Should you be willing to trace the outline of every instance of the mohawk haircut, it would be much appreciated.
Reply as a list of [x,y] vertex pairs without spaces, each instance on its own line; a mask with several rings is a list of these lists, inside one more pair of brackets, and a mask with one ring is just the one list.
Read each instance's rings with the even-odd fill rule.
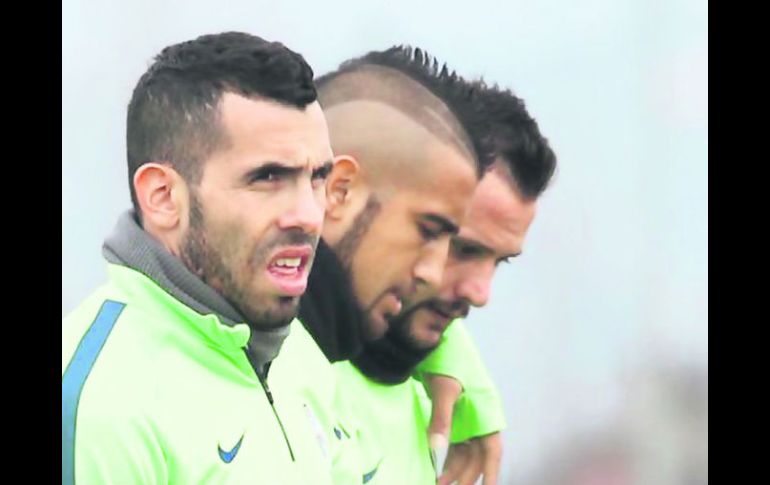
[[490,136],[488,123],[484,116],[481,104],[477,92],[478,86],[465,80],[454,71],[450,71],[446,63],[440,65],[437,59],[421,49],[402,44],[383,51],[372,51],[362,56],[345,61],[337,69],[316,79],[316,85],[322,99],[325,91],[329,90],[337,79],[346,74],[364,72],[371,66],[379,66],[394,70],[419,83],[445,105],[457,121],[467,138],[474,156],[478,176],[482,176],[494,161],[494,143]]

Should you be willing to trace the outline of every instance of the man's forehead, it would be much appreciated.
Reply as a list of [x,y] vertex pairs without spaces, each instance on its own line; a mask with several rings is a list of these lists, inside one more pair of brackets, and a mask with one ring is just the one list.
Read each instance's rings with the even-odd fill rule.
[[475,192],[468,211],[468,215],[460,230],[460,237],[477,242],[497,252],[508,253],[515,253],[521,251],[521,245],[536,212],[536,201],[523,199],[506,178],[493,172],[486,175],[479,184]]
[[421,187],[415,185],[410,189],[401,192],[410,198],[413,212],[424,221],[454,226],[457,231],[465,219],[467,208],[472,196],[475,180],[468,174],[468,179],[443,184],[439,183]]
[[222,148],[226,150],[233,148],[242,153],[260,152],[258,163],[270,161],[295,164],[321,163],[332,157],[326,121],[318,103],[308,105],[302,109],[259,98],[248,98],[234,93],[224,93],[219,115],[225,141]]
[[282,115],[289,114],[293,111],[299,113],[303,111],[266,98],[246,96],[226,90],[222,95],[219,104],[221,116],[225,123],[233,123],[247,117],[257,120],[263,120],[266,124],[270,123],[271,119],[278,118]]
[[535,204],[534,200],[523,198],[506,173],[498,170],[494,170],[486,173],[477,186],[468,211],[478,216],[511,221],[527,220]]
[[[284,133],[288,136],[295,136],[299,132],[315,137],[322,133],[328,136],[328,130],[323,112],[317,101],[300,108],[262,97],[248,97],[235,93],[225,92],[220,101],[218,115],[220,122],[228,133],[238,135],[246,135],[259,132],[270,133],[272,137],[279,136]],[[265,140],[272,139],[264,136]]]

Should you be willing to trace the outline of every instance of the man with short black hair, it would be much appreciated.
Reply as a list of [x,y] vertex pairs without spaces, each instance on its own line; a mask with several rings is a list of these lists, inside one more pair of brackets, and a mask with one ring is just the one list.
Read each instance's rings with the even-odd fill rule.
[[205,36],[165,48],[136,85],[128,110],[127,141],[129,181],[134,209],[124,214],[102,248],[108,263],[109,280],[62,320],[62,482],[159,484],[220,483],[330,483],[328,469],[307,426],[300,399],[292,393],[273,395],[267,385],[268,370],[286,337],[304,291],[322,227],[325,204],[324,181],[331,168],[332,155],[326,122],[316,97],[312,70],[300,55],[277,43],[244,33],[232,32]]

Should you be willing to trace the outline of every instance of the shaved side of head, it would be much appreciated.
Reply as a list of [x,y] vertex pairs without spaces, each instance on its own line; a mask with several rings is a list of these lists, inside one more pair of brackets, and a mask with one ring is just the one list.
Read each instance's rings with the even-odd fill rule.
[[395,47],[382,52],[374,52],[342,64],[339,69],[322,77],[317,80],[319,99],[327,117],[334,153],[340,155],[345,154],[355,157],[361,166],[364,176],[372,187],[380,191],[395,184],[401,188],[412,180],[422,179],[441,167],[425,166],[426,152],[437,149],[452,150],[469,163],[480,177],[492,162],[491,140],[475,96],[475,87],[447,69],[445,65],[440,70],[436,61],[418,49]]

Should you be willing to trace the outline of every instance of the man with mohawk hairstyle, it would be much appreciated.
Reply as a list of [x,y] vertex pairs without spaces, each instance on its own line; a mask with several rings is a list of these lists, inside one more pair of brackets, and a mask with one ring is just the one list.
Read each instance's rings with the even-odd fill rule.
[[[305,345],[290,345],[301,330],[292,331],[270,373],[277,383],[300,383],[307,398],[310,419],[319,426],[319,437],[333,462],[338,482],[391,483],[378,476],[378,466],[386,462],[376,436],[368,434],[350,407],[356,398],[337,386],[337,368],[332,372],[327,362],[341,362],[358,356],[366,343],[381,337],[388,328],[388,321],[401,311],[402,301],[413,298],[415,294],[435,291],[441,283],[451,236],[458,232],[479,179],[493,160],[488,127],[482,115],[476,92],[477,88],[422,51],[408,47],[394,47],[344,62],[337,70],[318,79],[319,99],[327,117],[335,163],[327,181],[327,206],[324,227],[308,289],[301,302],[299,319],[323,352],[322,357]],[[307,365],[300,369],[289,369],[290,349],[304,353]],[[425,476],[412,476],[407,468],[404,483],[423,483]],[[500,403],[491,411],[503,427]],[[425,373],[445,374],[440,362]],[[473,343],[466,341],[452,347],[460,349]]]
[[[454,444],[450,449],[438,485],[454,484],[471,485],[483,474],[483,485],[496,484],[501,454],[502,414],[497,414],[500,399],[462,322],[472,306],[481,308],[489,301],[491,281],[498,266],[521,254],[527,232],[535,216],[537,200],[548,185],[556,168],[556,157],[521,100],[509,91],[479,83],[479,94],[495,145],[495,163],[479,184],[460,232],[453,239],[441,286],[436,292],[417,295],[405,301],[401,314],[391,320],[384,338],[366,344],[364,351],[348,363],[335,364],[341,372],[340,386],[357,399],[354,409],[365,436],[376,436],[385,457],[378,474],[383,483],[434,483],[432,465],[427,449],[426,428],[430,429],[432,446],[436,435],[449,436]],[[438,367],[442,375],[430,379],[433,401],[438,387],[444,395],[460,397],[452,417],[452,398],[447,406],[434,403],[430,427],[423,389],[412,376],[421,371],[435,372]]]

